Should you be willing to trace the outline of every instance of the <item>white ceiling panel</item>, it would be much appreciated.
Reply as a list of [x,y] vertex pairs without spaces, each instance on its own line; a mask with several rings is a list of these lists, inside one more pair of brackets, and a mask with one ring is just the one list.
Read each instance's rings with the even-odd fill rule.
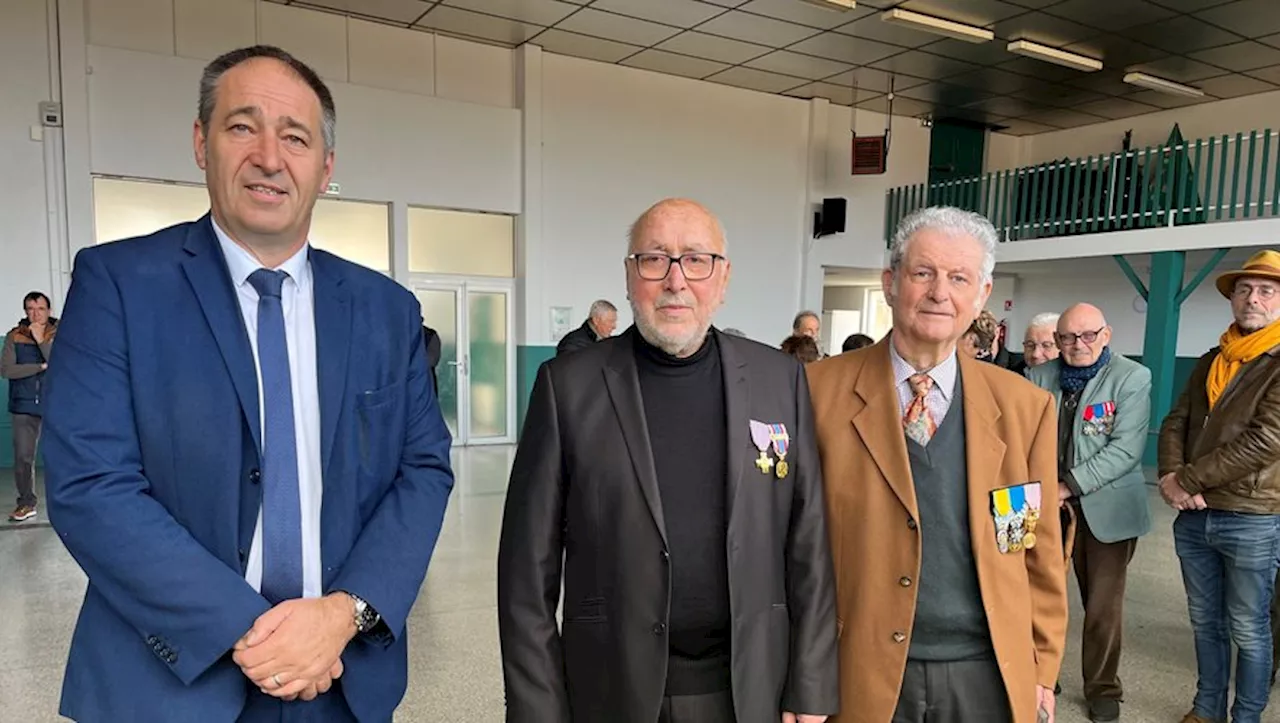
[[509,45],[517,45],[526,41],[541,31],[542,27],[441,5],[436,7],[425,16],[418,26],[450,33],[489,40]]
[[536,37],[533,42],[548,51],[565,55],[611,63],[615,63],[642,50],[641,47],[554,29],[550,29]]
[[579,33],[643,46],[652,46],[679,32],[679,28],[663,25],[590,8],[585,8],[573,14],[559,24],[559,28]]
[[531,24],[547,26],[553,25],[578,9],[580,6],[556,0],[445,0],[443,4]]
[[902,48],[867,40],[856,39],[839,33],[827,32],[805,40],[789,47],[789,50],[853,64],[863,64],[877,61],[902,52]]
[[803,79],[776,74],[744,67],[735,67],[705,78],[710,81],[770,93],[778,93],[806,84]]
[[411,24],[417,20],[432,7],[435,1],[419,0],[307,0],[294,5],[310,6],[368,17],[406,25]]
[[750,61],[747,65],[753,68],[814,80],[826,78],[851,69],[850,65],[820,58],[784,51],[777,51]]
[[677,54],[655,49],[649,49],[623,61],[623,65],[669,74],[693,78],[702,78],[726,69],[728,64]]
[[786,46],[804,39],[817,33],[815,29],[735,10],[719,16],[699,26],[698,30],[704,32],[777,48]]
[[595,0],[590,7],[683,28],[692,27],[726,11],[725,8],[696,0]]
[[828,9],[796,0],[752,0],[740,6],[740,10],[817,28],[830,29],[852,22],[873,12],[861,6],[851,10],[835,9]]
[[720,37],[689,31],[676,36],[662,43],[658,47],[665,50],[735,65],[770,52],[768,47]]

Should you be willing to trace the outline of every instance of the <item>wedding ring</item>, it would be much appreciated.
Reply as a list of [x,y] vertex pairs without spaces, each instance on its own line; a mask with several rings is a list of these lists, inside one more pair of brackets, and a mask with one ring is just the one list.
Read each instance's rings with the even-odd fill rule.
[[271,677],[277,688],[283,686],[277,674],[273,674]]

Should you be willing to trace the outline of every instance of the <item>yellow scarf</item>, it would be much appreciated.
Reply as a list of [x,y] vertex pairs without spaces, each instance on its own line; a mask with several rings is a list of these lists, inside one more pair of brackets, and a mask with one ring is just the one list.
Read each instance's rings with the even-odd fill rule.
[[1214,407],[1222,393],[1241,368],[1275,346],[1280,345],[1280,321],[1275,321],[1261,330],[1245,335],[1234,322],[1220,338],[1221,351],[1211,364],[1207,380],[1206,388],[1210,409]]

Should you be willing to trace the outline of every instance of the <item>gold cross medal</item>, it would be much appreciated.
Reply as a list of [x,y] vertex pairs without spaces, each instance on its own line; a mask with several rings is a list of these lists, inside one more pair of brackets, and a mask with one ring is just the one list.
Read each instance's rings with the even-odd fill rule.
[[767,453],[770,439],[770,431],[768,426],[763,423],[750,419],[750,426],[752,441],[760,453],[754,464],[759,468],[762,474],[768,475],[771,471],[774,463]]
[[775,466],[775,472],[778,479],[782,479],[786,477],[788,473],[788,465],[785,459],[789,446],[789,436],[783,424],[772,424],[768,427],[770,437],[772,441],[778,460]]

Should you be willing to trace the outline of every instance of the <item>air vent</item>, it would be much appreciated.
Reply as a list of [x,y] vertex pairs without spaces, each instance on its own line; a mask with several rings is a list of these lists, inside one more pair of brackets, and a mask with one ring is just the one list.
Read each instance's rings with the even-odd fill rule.
[[882,136],[855,137],[853,141],[852,158],[852,175],[872,175],[886,173],[886,138]]

